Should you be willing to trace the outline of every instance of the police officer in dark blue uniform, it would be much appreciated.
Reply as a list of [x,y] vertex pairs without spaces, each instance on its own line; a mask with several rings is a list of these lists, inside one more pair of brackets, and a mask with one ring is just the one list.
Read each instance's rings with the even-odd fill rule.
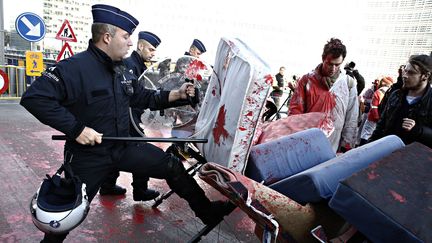
[[[125,64],[131,73],[133,73],[136,77],[140,77],[143,72],[147,69],[145,62],[150,62],[155,55],[156,49],[162,41],[157,35],[147,31],[141,31],[138,35],[137,49],[133,51],[130,57],[123,60]],[[133,180],[132,184],[133,188],[133,199],[136,201],[145,201],[154,199],[158,197],[160,193],[157,191],[148,188],[148,184],[149,178],[147,177],[142,178],[134,174],[133,175]],[[118,170],[115,170],[109,175],[107,179],[102,185],[99,191],[100,195],[122,195],[126,193],[126,189],[116,185],[116,181],[120,174]],[[145,132],[140,128],[135,125],[141,123],[141,117],[143,110],[139,108],[130,108],[131,116],[134,120],[134,124],[130,123],[130,135],[134,137],[139,137]],[[136,129],[140,129],[139,133]]]
[[132,70],[135,75],[139,78],[141,75],[147,68],[144,62],[151,62],[152,58],[155,56],[156,50],[160,43],[161,43],[161,39],[155,34],[148,31],[141,31],[138,35],[137,50],[133,51],[130,57],[126,58],[124,61],[127,66]]
[[[191,56],[197,58],[199,58],[201,54],[205,53],[206,49],[204,45],[200,40],[196,39],[194,39],[188,51],[183,54],[186,56]],[[186,57],[182,57],[177,60],[175,68],[175,72],[178,72],[183,73],[186,69],[192,59]]]
[[199,58],[200,55],[206,52],[206,49],[204,45],[200,40],[196,39],[194,39],[192,45],[190,47],[188,52],[184,52],[186,53],[183,55],[195,56],[193,57]]
[[[62,61],[46,70],[29,88],[22,97],[21,104],[40,121],[62,132],[69,138],[64,145],[65,154],[70,154],[69,160],[73,171],[87,186],[87,193],[90,201],[92,200],[109,173],[116,169],[144,176],[165,179],[172,190],[187,201],[194,212],[205,224],[211,224],[220,219],[229,211],[229,205],[223,202],[211,202],[193,178],[188,175],[182,163],[175,157],[150,144],[137,145],[124,142],[112,142],[104,141],[102,136],[116,136],[121,137],[129,135],[129,107],[149,108],[155,110],[170,107],[170,103],[177,100],[186,99],[187,95],[194,96],[194,86],[185,82],[180,89],[171,91],[161,91],[147,90],[137,82],[136,76],[129,73],[122,60],[132,43],[130,36],[139,23],[133,16],[113,6],[98,4],[92,6],[93,21],[92,36],[87,50]],[[62,242],[67,234],[46,234],[42,242]]]

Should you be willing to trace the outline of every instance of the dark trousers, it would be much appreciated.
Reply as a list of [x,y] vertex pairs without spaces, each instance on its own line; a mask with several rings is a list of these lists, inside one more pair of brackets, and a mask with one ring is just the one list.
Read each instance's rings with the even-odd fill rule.
[[[75,175],[79,177],[83,183],[86,183],[88,196],[90,201],[94,198],[102,184],[113,170],[130,172],[141,178],[150,177],[160,179],[167,179],[170,175],[172,178],[172,169],[169,164],[170,159],[170,155],[166,153],[161,149],[151,144],[146,143],[140,144],[132,143],[130,144],[122,144],[117,145],[112,149],[110,154],[99,154],[77,151],[65,148],[65,155],[72,156],[70,164]],[[62,242],[68,233],[58,235],[46,234],[42,242]]]

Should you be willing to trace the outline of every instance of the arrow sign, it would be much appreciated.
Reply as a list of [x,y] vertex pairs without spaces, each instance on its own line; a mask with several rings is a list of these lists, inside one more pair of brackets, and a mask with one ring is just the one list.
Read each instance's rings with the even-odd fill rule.
[[21,20],[29,29],[29,30],[26,34],[26,35],[39,37],[41,34],[40,23],[37,23],[36,26],[33,26],[33,25],[25,16],[21,18]]
[[46,29],[45,24],[42,18],[35,14],[33,13],[27,12],[19,15],[16,20],[15,25],[17,32],[20,36],[26,40],[31,42],[35,42],[39,41],[44,38]]

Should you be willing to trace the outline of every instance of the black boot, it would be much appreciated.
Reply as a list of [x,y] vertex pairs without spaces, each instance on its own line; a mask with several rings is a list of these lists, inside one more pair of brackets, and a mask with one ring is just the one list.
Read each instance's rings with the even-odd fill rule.
[[127,190],[124,188],[114,184],[115,185],[102,185],[99,191],[100,195],[123,195],[125,194]]
[[133,194],[133,200],[136,201],[147,201],[152,200],[157,198],[160,194],[158,191],[150,189],[135,189],[134,187]]
[[158,191],[151,189],[148,188],[148,182],[149,178],[147,177],[141,177],[134,174],[133,175],[133,180],[132,184],[133,188],[133,200],[136,201],[146,201],[156,199],[160,194]]
[[126,193],[126,189],[115,184],[117,179],[120,175],[119,171],[115,170],[116,171],[113,171],[109,174],[104,182],[101,186],[101,187],[99,191],[100,195],[123,195]]
[[203,223],[207,225],[211,225],[219,223],[225,215],[229,214],[234,208],[232,204],[228,202],[218,201],[212,202],[206,197],[205,193],[192,176],[187,173],[182,163],[175,156],[171,156],[169,163],[170,171],[170,177],[166,179],[168,184],[173,191],[182,198],[186,200],[197,217],[200,218]]

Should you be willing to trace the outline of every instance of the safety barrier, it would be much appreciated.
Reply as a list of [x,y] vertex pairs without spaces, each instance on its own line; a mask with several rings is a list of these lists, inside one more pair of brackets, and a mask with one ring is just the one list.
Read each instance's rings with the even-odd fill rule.
[[25,67],[21,66],[9,65],[0,65],[0,70],[4,71],[7,75],[9,82],[7,90],[4,93],[0,94],[0,100],[3,99],[15,99],[21,97],[22,95],[25,91],[27,87],[28,86],[26,85],[31,83],[32,77],[26,75],[26,72]]

